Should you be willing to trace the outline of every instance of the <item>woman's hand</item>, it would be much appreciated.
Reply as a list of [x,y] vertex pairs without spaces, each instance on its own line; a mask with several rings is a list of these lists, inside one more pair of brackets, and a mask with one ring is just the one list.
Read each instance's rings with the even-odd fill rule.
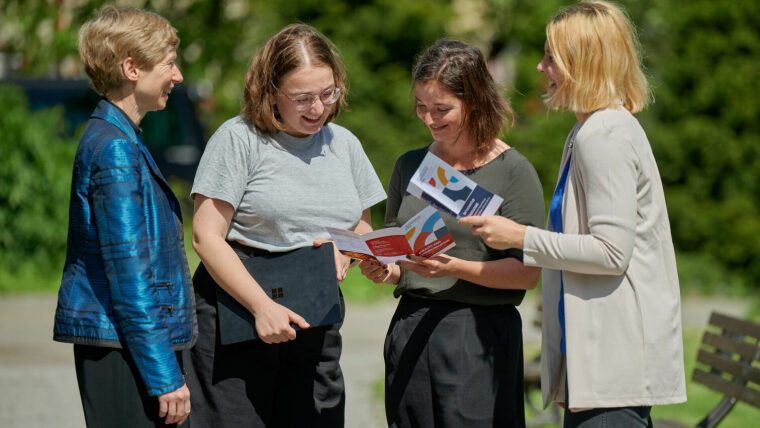
[[309,328],[309,324],[299,315],[287,308],[267,298],[258,305],[253,312],[255,319],[255,328],[260,338],[267,344],[285,342],[296,338],[296,332],[291,323],[303,329]]
[[363,275],[375,283],[397,284],[400,276],[400,266],[384,264],[378,261],[366,261],[362,260],[358,265]]
[[186,420],[189,415],[191,410],[190,393],[187,384],[170,392],[158,395],[159,411],[159,417],[164,419],[165,424],[169,425],[174,424],[181,424]]
[[458,259],[443,254],[432,258],[426,258],[413,255],[406,256],[411,261],[399,261],[398,264],[402,267],[418,274],[426,278],[436,278],[448,276],[453,276],[454,265]]
[[505,249],[514,248],[522,249],[526,227],[506,218],[499,216],[470,216],[459,219],[459,224],[466,225],[471,225],[471,233],[480,236],[486,245],[492,248],[501,250]]
[[[338,250],[337,245],[333,244],[334,255],[336,274],[336,278],[339,283],[345,279],[347,271],[350,266],[351,261],[350,257],[344,255]],[[314,247],[319,247],[325,243],[333,241],[325,239],[319,238],[313,241]]]

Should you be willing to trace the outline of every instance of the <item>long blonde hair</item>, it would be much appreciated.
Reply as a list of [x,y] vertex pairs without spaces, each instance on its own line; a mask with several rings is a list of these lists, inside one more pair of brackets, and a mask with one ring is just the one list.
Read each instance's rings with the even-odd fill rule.
[[546,99],[547,103],[554,108],[566,108],[575,112],[589,113],[604,108],[622,106],[633,113],[641,111],[652,99],[645,75],[642,68],[639,44],[634,27],[621,8],[607,1],[585,1],[563,10],[546,25],[546,37],[553,59],[564,79],[555,92]]

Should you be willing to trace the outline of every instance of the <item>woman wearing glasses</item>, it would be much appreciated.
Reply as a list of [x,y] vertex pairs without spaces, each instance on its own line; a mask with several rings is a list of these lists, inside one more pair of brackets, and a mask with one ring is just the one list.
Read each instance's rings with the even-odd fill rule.
[[[199,340],[192,352],[192,365],[188,382],[192,391],[193,425],[221,427],[257,426],[300,427],[342,427],[344,418],[344,387],[339,361],[341,350],[340,324],[310,328],[300,315],[273,301],[246,270],[235,251],[282,252],[312,245],[314,241],[326,238],[325,225],[364,233],[371,230],[369,208],[386,197],[383,188],[357,138],[347,130],[332,123],[345,101],[345,69],[332,43],[308,25],[294,24],[275,34],[253,58],[245,80],[242,114],[225,122],[209,140],[197,171],[192,191],[195,203],[193,223],[193,244],[202,261],[194,277],[199,325]],[[220,286],[253,314],[259,340],[222,346],[217,338],[215,286]],[[350,260],[336,251],[334,257],[338,280],[343,280]],[[303,329],[296,333],[293,324]]]

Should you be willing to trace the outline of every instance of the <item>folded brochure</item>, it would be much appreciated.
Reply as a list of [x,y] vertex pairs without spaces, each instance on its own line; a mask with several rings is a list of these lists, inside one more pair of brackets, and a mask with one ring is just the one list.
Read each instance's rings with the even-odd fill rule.
[[327,229],[338,248],[342,253],[351,257],[366,260],[377,260],[383,263],[392,263],[398,260],[405,260],[407,255],[416,255],[427,258],[435,257],[456,245],[439,212],[433,206],[428,206],[400,227],[391,227],[370,232],[362,235],[351,231],[327,227]]
[[447,213],[457,218],[468,216],[481,215],[485,216],[494,214],[502,203],[504,199],[479,185],[435,155],[428,151],[422,162],[408,184],[407,191],[411,194]]

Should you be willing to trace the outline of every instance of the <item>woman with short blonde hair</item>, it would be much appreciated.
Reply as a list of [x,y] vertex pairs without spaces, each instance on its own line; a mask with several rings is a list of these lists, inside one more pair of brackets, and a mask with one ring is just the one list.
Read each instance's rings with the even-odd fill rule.
[[111,91],[120,89],[126,81],[120,68],[124,53],[128,53],[137,66],[149,69],[172,51],[176,50],[180,42],[176,30],[166,19],[152,12],[131,8],[120,9],[107,5],[101,11],[98,19],[86,22],[79,30],[79,51],[85,70],[96,92],[107,97]]
[[634,28],[619,7],[604,1],[587,1],[568,7],[551,20],[546,28],[545,55],[536,68],[548,78],[547,103],[554,108],[572,110],[578,121],[565,142],[558,183],[550,206],[548,230],[521,225],[499,217],[471,217],[460,220],[493,248],[523,248],[525,265],[543,267],[542,391],[545,406],[556,400],[565,405],[565,428],[615,426],[644,427],[651,423],[650,412],[652,406],[686,401],[681,328],[680,291],[665,197],[658,169],[646,134],[633,114],[643,108],[650,98],[640,62]]
[[184,248],[180,206],[141,139],[139,124],[147,113],[164,109],[171,90],[184,79],[175,62],[179,41],[176,31],[166,19],[144,10],[106,6],[80,28],[78,50],[94,89],[103,96],[92,113],[79,143],[73,168],[67,252],[54,326],[54,341],[73,343],[76,371],[86,422],[89,427],[162,427],[184,422],[190,411],[189,391],[183,375],[182,352],[193,345],[195,338],[195,318],[191,281]]

